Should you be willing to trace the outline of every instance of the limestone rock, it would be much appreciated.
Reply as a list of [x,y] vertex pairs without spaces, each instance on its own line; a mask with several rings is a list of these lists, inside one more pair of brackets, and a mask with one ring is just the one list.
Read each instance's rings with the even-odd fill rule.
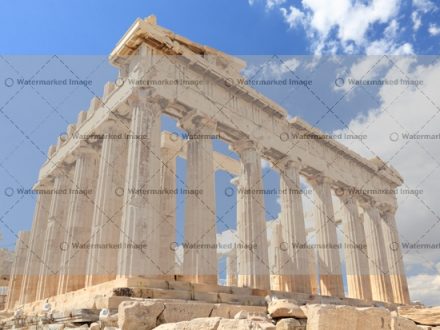
[[269,315],[273,318],[306,318],[304,311],[297,305],[295,301],[287,299],[280,299],[276,300],[272,300],[268,306],[268,311]]
[[424,325],[439,326],[440,324],[440,307],[427,308],[411,307],[399,307],[398,312],[399,315],[408,319],[410,319],[417,323]]
[[254,315],[265,316],[267,315],[266,307],[262,306],[255,306],[235,305],[225,304],[219,303],[221,304],[215,304],[214,308],[211,313],[211,317],[233,318],[236,314],[242,311],[247,312]]
[[373,329],[378,330],[385,329],[387,330],[391,328],[391,316],[389,311],[384,308],[377,308],[373,307],[363,308],[356,308],[351,306],[339,305],[341,306],[327,305],[307,305],[307,330],[320,330],[324,329],[329,330],[352,329],[361,330],[369,330]]
[[[293,318],[286,318],[278,321],[276,325],[276,330],[300,330],[302,325],[301,324],[297,319]],[[305,330],[305,326],[302,328]]]
[[248,317],[248,312],[244,311],[239,311],[239,312],[235,314],[234,319],[247,319]]
[[213,330],[217,330],[221,318],[215,317],[208,317],[206,318],[197,318],[190,321],[185,321],[174,323],[163,324],[153,329],[157,330],[189,330],[194,329]]
[[145,302],[128,301],[120,304],[118,311],[118,325],[121,330],[149,330],[155,328],[156,326],[158,316],[163,312],[165,307],[162,303],[145,301]]
[[390,329],[391,325],[391,315],[389,311],[384,308],[370,307],[366,307],[364,308],[355,308],[359,313],[357,324],[357,329],[361,330],[382,329]]
[[391,330],[420,330],[420,328],[411,320],[398,316],[396,312],[392,312],[391,315]]
[[187,302],[167,302],[163,304],[165,307],[163,312],[160,316],[158,320],[159,324],[168,323],[172,323],[184,321],[189,321],[193,319],[199,318],[203,318],[211,316],[211,312],[214,308],[214,304],[207,303]]
[[99,324],[95,322],[93,323],[91,323],[89,330],[101,330],[101,328]]

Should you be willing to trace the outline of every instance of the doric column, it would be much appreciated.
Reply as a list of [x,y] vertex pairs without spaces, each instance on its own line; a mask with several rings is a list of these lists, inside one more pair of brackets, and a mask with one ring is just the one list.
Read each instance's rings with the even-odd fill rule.
[[268,258],[268,250],[264,203],[262,194],[261,159],[257,151],[256,145],[251,140],[245,140],[235,144],[233,148],[240,156],[240,170],[238,194],[237,195],[240,214],[237,217],[237,229],[239,241],[238,240],[239,249],[237,250],[238,266],[238,286],[262,289],[270,289],[270,268]]
[[161,216],[159,227],[160,236],[159,249],[159,264],[160,270],[165,279],[173,279],[175,274],[175,252],[173,247],[176,240],[176,157],[176,152],[166,147],[161,147],[161,181],[160,185],[162,194],[160,202]]
[[291,279],[291,271],[286,271],[285,267],[289,264],[290,260],[290,256],[288,254],[287,247],[285,244],[282,231],[284,230],[278,218],[271,226],[272,234],[268,242],[270,247],[269,252],[269,258],[271,269],[270,282],[271,290],[282,291],[290,291]]
[[45,234],[48,221],[49,210],[52,196],[51,192],[53,188],[53,181],[46,179],[45,180],[38,182],[33,189],[38,192],[29,242],[29,250],[27,254],[25,266],[23,284],[21,288],[20,299],[24,304],[36,300],[36,292],[39,276],[39,272],[42,260],[44,241],[42,238]]
[[160,209],[159,194],[155,193],[160,187],[160,117],[162,108],[157,100],[150,98],[149,90],[139,89],[134,90],[129,102],[132,109],[132,114],[130,130],[130,138],[128,142],[128,154],[124,200],[121,240],[123,247],[120,251],[118,262],[118,273],[119,277],[152,276],[158,276],[162,274],[159,265],[159,223],[161,214]]
[[320,294],[323,295],[343,297],[344,293],[341,271],[341,265],[339,253],[339,247],[337,237],[337,227],[334,216],[334,212],[331,191],[331,179],[323,176],[319,176],[309,181],[313,188],[315,212],[315,232],[318,249],[318,263],[320,283]]
[[353,298],[367,300],[372,300],[369,272],[368,259],[365,238],[365,234],[361,218],[360,218],[356,201],[354,196],[350,195],[348,191],[340,190],[342,193],[337,193],[341,201],[342,221],[344,233],[344,249],[346,261],[346,268],[348,291],[348,297]]
[[189,282],[217,284],[217,261],[216,238],[215,181],[213,159],[213,148],[210,136],[215,134],[216,124],[196,115],[189,114],[186,118],[181,119],[180,126],[188,132],[189,136],[187,143],[187,165],[186,188],[189,192],[186,196],[185,215],[185,225],[184,229],[185,239],[183,263],[183,275]]
[[88,259],[88,268],[86,282],[86,286],[95,285],[107,281],[115,279],[118,269],[118,253],[125,248],[119,245],[120,241],[124,190],[125,182],[125,172],[127,161],[127,145],[128,141],[126,137],[130,123],[122,118],[113,117],[105,122],[100,130],[104,135],[101,148],[96,189],[95,203],[92,224],[92,230],[90,242],[92,247],[89,252]]
[[289,257],[282,268],[281,281],[285,290],[292,292],[311,293],[310,280],[310,275],[308,272],[308,262],[306,232],[305,227],[299,171],[300,164],[291,160],[286,160],[276,164],[280,171],[281,213],[281,223],[284,249],[286,249]]
[[226,267],[227,272],[226,285],[229,286],[237,286],[237,252],[235,247],[233,247],[230,251],[227,256]]
[[71,166],[60,164],[54,172],[54,187],[49,212],[48,222],[44,239],[43,255],[42,262],[40,266],[40,277],[37,288],[37,300],[39,300],[56,295],[57,293],[58,284],[61,260],[61,248],[67,232],[66,225],[67,210],[70,194],[69,190],[72,186],[71,170]]
[[29,250],[29,245],[30,232],[19,232],[16,244],[15,257],[12,268],[8,290],[8,295],[7,299],[6,308],[10,310],[16,307],[16,305],[21,303],[23,303],[19,301],[20,295],[20,289],[23,284],[24,273],[24,269],[27,255]]
[[98,171],[98,155],[96,147],[84,141],[80,141],[79,148],[72,153],[76,158],[73,176],[73,182],[69,199],[66,228],[67,234],[61,247],[61,263],[60,278],[58,286],[58,294],[74,291],[85,287],[85,282],[87,271],[87,265],[88,249],[81,246],[90,244],[92,229],[93,212],[95,200],[96,182]]
[[392,292],[385,246],[383,239],[382,226],[379,211],[372,200],[363,200],[360,204],[363,210],[363,221],[366,238],[367,251],[368,257],[372,296],[373,300],[388,302],[392,302]]
[[382,225],[385,249],[387,258],[394,303],[409,304],[410,300],[408,286],[403,261],[399,236],[395,219],[395,208],[388,206],[382,206]]

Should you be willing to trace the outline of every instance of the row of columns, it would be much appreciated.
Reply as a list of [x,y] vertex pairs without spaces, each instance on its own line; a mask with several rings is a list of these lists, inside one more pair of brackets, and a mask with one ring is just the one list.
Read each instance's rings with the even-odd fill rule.
[[[26,245],[18,245],[15,272],[8,305],[11,309],[16,303],[22,304],[75,290],[121,277],[143,276],[168,279],[174,277],[175,254],[170,245],[175,241],[176,195],[151,193],[150,190],[176,190],[176,155],[161,147],[160,120],[162,106],[145,92],[139,91],[131,99],[131,119],[113,115],[99,129],[110,137],[129,134],[130,138],[107,138],[92,144],[82,141],[74,152],[75,162],[61,165],[37,187],[51,189],[53,194],[39,194],[31,234],[18,240]],[[382,218],[376,205],[364,203],[362,217],[358,212],[358,207],[352,196],[341,197],[344,213],[344,230],[348,242],[367,246],[367,251],[355,248],[346,251],[349,295],[355,298],[407,303],[409,299],[400,251],[387,249],[386,245],[399,240],[391,209]],[[215,185],[212,140],[192,138],[188,139],[186,188],[190,193],[186,196],[183,277],[190,282],[216,284],[217,278]],[[261,154],[257,144],[249,140],[243,140],[231,145],[240,157],[240,174],[234,182],[237,187],[237,238],[243,248],[237,249],[235,257],[237,274],[228,276],[228,282],[243,287],[270,289],[270,278],[267,237],[263,195],[252,191],[262,191]],[[309,251],[303,246],[307,243],[300,187],[300,162],[285,158],[275,163],[281,176],[280,188],[288,192],[281,195],[282,214],[281,219],[280,244],[285,244],[287,256],[280,259],[279,287],[286,291],[313,293],[309,270]],[[343,297],[344,293],[339,250],[331,245],[337,245],[337,233],[332,200],[332,181],[323,175],[310,180],[314,193],[316,235],[321,294]],[[216,133],[216,123],[199,116],[196,112],[191,112],[180,121],[180,126],[191,135]],[[80,194],[64,192],[78,190],[88,191]],[[235,269],[232,260],[227,269]]]

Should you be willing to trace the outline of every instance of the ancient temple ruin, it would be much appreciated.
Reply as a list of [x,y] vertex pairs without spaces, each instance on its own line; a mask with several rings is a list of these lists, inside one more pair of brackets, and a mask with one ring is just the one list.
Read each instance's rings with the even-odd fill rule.
[[[109,57],[110,62],[120,70],[118,79],[105,85],[103,96],[93,98],[88,111],[80,112],[78,118],[49,150],[34,188],[39,191],[31,231],[21,232],[17,240],[16,255],[9,286],[7,309],[38,310],[47,301],[67,306],[75,295],[80,297],[123,287],[154,289],[136,292],[144,296],[202,300],[221,299],[226,302],[246,297],[248,304],[270,293],[289,297],[314,295],[345,298],[340,254],[344,255],[348,297],[367,303],[375,301],[408,305],[409,297],[395,217],[397,203],[393,191],[404,182],[395,169],[386,166],[379,158],[367,160],[298,118],[288,119],[286,110],[248,86],[237,83],[245,64],[242,60],[193,42],[157,25],[154,16],[135,22],[119,42]],[[227,256],[227,286],[218,284],[218,267],[216,245],[216,206],[214,174],[216,170],[227,171],[235,176],[231,183],[237,193],[237,239],[240,246]],[[276,249],[277,274],[270,272],[263,196],[257,192],[263,189],[261,159],[267,160],[280,175],[281,212],[271,239]],[[185,247],[182,266],[178,270],[175,261],[176,195],[168,192],[176,190],[176,157],[187,159],[185,186],[188,192],[185,203]],[[301,192],[300,176],[313,188],[314,226],[316,241],[317,269],[311,269]],[[161,131],[161,115],[173,118],[192,137],[185,140],[169,132]],[[235,159],[214,150],[211,136],[218,136],[240,157]],[[340,224],[336,220],[333,201],[335,195],[343,211]],[[339,224],[344,236],[343,254],[339,252],[337,230]],[[188,286],[205,289],[199,295],[185,291]],[[316,137],[309,139],[295,139],[298,135]],[[376,191],[392,193],[369,194]]]

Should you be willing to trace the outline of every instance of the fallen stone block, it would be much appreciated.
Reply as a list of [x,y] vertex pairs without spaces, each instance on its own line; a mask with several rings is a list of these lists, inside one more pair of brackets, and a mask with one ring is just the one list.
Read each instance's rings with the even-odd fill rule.
[[298,306],[294,300],[282,299],[272,300],[268,305],[268,313],[273,319],[280,318],[306,318],[304,311]]
[[403,317],[413,320],[413,321],[422,325],[435,326],[440,326],[440,307],[427,308],[413,307],[403,307],[398,307],[398,314]]
[[143,302],[126,301],[121,303],[118,310],[118,327],[122,330],[150,330],[156,327],[158,316],[164,311],[165,307],[163,303],[157,302],[151,302],[147,301]]

